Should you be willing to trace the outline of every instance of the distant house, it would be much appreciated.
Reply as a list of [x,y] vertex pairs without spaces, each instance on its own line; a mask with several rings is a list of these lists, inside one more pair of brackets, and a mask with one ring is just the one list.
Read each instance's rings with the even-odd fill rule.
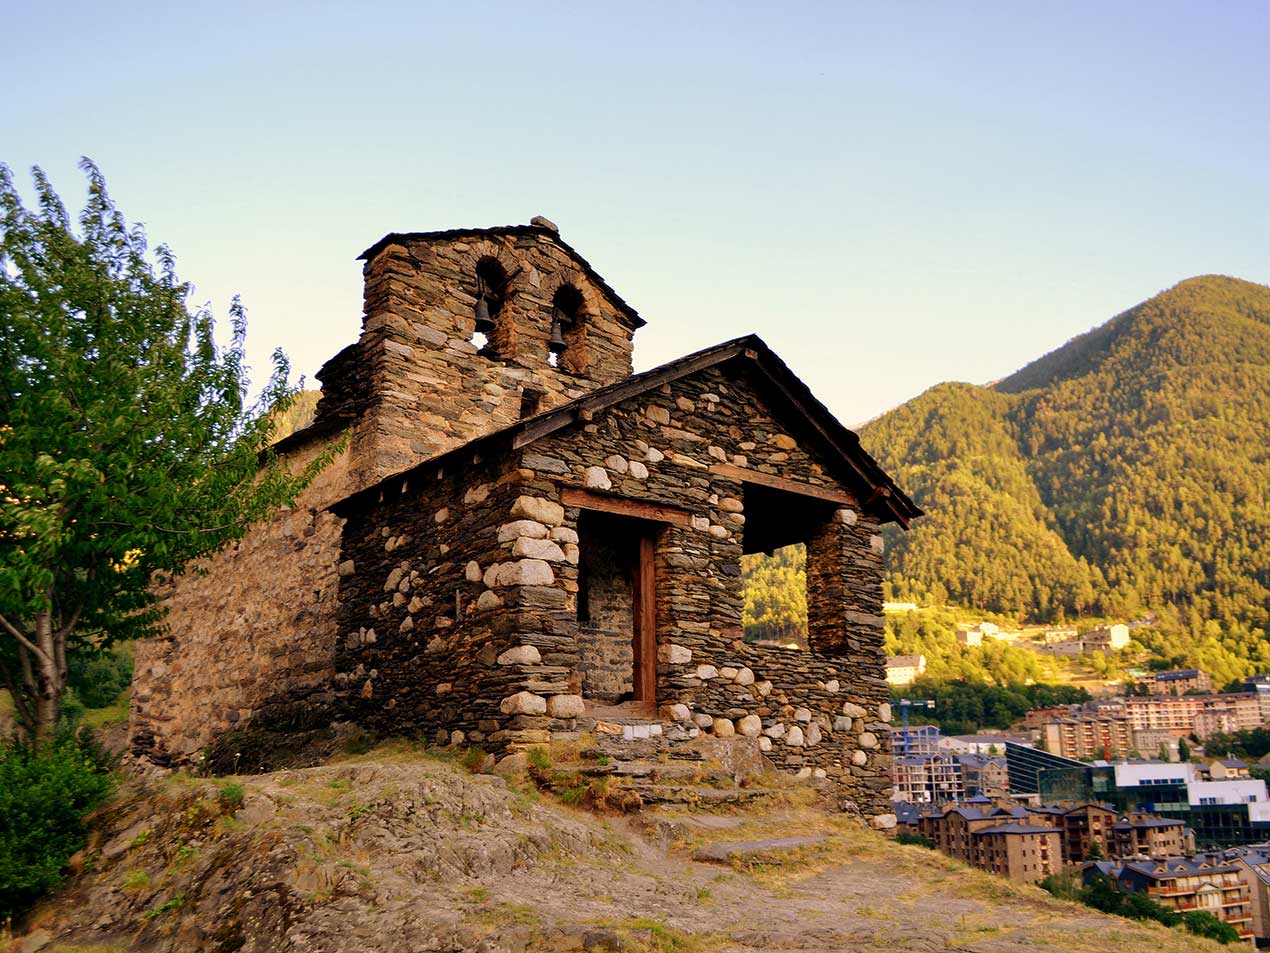
[[896,686],[904,686],[912,684],[926,671],[926,657],[922,655],[905,655],[888,658],[886,662],[886,681],[890,684]]
[[1201,768],[1202,772],[1206,773],[1210,780],[1245,779],[1250,777],[1249,766],[1242,760],[1230,758],[1221,760],[1215,760],[1208,764],[1206,768]]
[[981,622],[976,625],[972,625],[968,623],[961,624],[956,631],[956,637],[959,643],[967,647],[981,646],[984,636],[996,637],[1000,630],[995,624],[988,622]]
[[1116,623],[1111,625],[1098,628],[1085,633],[1081,638],[1086,653],[1097,651],[1115,651],[1125,648],[1129,642],[1129,630],[1127,625],[1122,623]]

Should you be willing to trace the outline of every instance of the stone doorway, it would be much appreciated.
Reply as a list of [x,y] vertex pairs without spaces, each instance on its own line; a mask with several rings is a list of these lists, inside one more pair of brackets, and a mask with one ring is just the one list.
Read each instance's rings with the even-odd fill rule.
[[581,510],[578,523],[579,545],[579,570],[577,602],[578,641],[583,695],[589,702],[608,706],[630,704],[630,708],[656,710],[655,541],[659,525],[651,521],[604,512]]

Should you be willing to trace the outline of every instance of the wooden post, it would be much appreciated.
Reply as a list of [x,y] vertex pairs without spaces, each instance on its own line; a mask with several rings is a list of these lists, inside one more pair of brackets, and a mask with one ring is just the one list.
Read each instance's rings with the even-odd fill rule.
[[656,710],[656,678],[657,656],[656,631],[656,610],[655,527],[650,527],[640,535],[638,565],[634,578],[634,669],[634,695],[636,700]]

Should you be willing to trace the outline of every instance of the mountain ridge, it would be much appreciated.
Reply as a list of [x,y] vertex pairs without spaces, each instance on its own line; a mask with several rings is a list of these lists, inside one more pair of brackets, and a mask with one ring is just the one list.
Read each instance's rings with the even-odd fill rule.
[[1146,609],[1177,609],[1170,644],[1158,648],[1193,663],[1201,657],[1234,675],[1270,662],[1264,641],[1270,574],[1260,543],[1270,537],[1265,488],[1270,480],[1270,287],[1225,276],[1192,277],[1128,309],[992,385],[938,384],[861,428],[862,443],[929,514],[906,535],[893,534],[889,590],[899,598],[925,599],[1045,619],[1087,613],[1130,615]]

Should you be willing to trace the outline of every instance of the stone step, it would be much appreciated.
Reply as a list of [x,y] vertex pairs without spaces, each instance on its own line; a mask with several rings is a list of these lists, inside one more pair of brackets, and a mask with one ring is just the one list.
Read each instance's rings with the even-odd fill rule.
[[693,853],[693,859],[699,861],[728,864],[737,862],[744,863],[760,862],[779,863],[782,859],[806,846],[824,842],[829,839],[827,835],[797,837],[757,841],[720,842],[702,846]]

